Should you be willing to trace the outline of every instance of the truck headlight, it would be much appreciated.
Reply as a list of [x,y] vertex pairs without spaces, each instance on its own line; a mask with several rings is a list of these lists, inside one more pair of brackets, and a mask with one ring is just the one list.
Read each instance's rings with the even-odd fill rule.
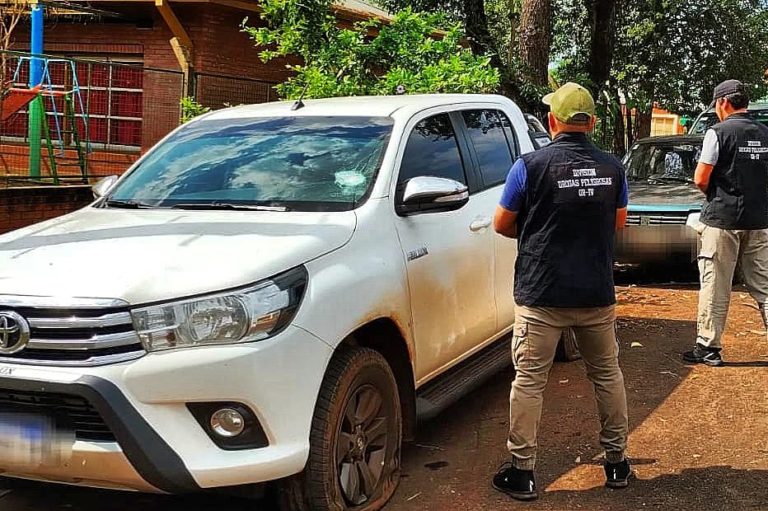
[[186,347],[249,342],[265,339],[277,333],[292,319],[302,298],[307,282],[307,274],[305,268],[297,268],[278,276],[241,289],[135,309],[131,312],[134,326],[146,351],[156,351]]

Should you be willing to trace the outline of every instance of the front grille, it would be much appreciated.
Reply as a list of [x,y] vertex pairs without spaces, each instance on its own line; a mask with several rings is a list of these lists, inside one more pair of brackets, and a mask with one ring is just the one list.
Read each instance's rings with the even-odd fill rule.
[[24,317],[30,328],[30,340],[26,348],[13,355],[0,355],[0,361],[24,364],[82,366],[91,366],[102,365],[130,360],[143,356],[145,352],[138,336],[133,327],[131,315],[126,306],[110,304],[106,307],[85,305],[79,302],[77,308],[67,308],[25,303],[24,297],[14,297],[0,296],[0,311],[12,311]]
[[82,397],[62,394],[10,390],[0,389],[0,412],[11,413],[21,413],[46,417],[54,420],[58,428],[73,430],[77,439],[87,441],[94,441],[115,442],[115,437],[98,412],[86,399]]
[[689,214],[688,212],[664,212],[660,213],[629,213],[627,219],[627,225],[633,226],[664,225],[685,225],[687,221]]

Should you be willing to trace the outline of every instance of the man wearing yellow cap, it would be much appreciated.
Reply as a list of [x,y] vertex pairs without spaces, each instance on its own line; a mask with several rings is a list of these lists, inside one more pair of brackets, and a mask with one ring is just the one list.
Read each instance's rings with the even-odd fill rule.
[[514,294],[516,309],[513,344],[513,359],[516,371],[511,394],[510,431],[507,444],[512,460],[504,464],[493,479],[493,487],[517,499],[530,500],[538,497],[533,470],[536,462],[537,436],[544,391],[560,337],[565,329],[572,327],[590,379],[594,385],[601,424],[600,442],[605,451],[606,486],[620,489],[627,486],[632,471],[624,455],[628,432],[627,408],[623,376],[618,363],[618,346],[615,331],[615,294],[613,278],[613,247],[615,231],[626,223],[627,185],[623,166],[616,158],[599,150],[586,138],[595,126],[595,105],[589,91],[574,83],[568,83],[543,99],[550,106],[549,127],[554,139],[551,145],[517,159],[511,170],[494,221],[496,232],[518,240],[518,256],[515,269]]

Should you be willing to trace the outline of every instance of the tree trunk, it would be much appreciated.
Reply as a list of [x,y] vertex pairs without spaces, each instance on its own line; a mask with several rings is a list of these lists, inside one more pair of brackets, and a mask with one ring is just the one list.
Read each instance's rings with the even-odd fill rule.
[[645,138],[650,136],[651,132],[652,116],[652,103],[644,106],[644,108],[642,111],[638,111],[637,116],[637,139]]
[[616,0],[592,0],[590,7],[590,14],[592,30],[589,71],[590,79],[597,93],[601,90],[609,79],[613,56],[615,39]]
[[507,0],[509,12],[509,22],[510,30],[508,42],[508,49],[507,62],[511,65],[516,60],[519,53],[520,21],[520,4],[519,0]]
[[626,131],[627,145],[626,143],[627,150],[631,148],[634,143],[634,133],[633,126],[634,126],[632,113],[632,109],[626,106]]
[[470,47],[475,55],[482,56],[488,56],[491,60],[491,65],[503,72],[504,66],[489,29],[487,17],[484,4],[484,0],[465,0],[464,4],[465,26],[466,34],[469,41]]
[[484,0],[464,0],[464,26],[471,50],[476,56],[487,56],[490,60],[490,64],[501,73],[501,93],[516,99],[517,95],[515,85],[509,78],[509,72],[500,55],[489,29],[488,20],[485,9]]
[[523,0],[520,28],[520,57],[524,79],[536,85],[543,86],[548,85],[548,69],[551,38],[551,7],[550,0]]
[[625,122],[624,107],[621,103],[618,92],[615,96],[616,104],[616,108],[614,116],[613,150],[615,155],[619,156],[623,156],[626,152]]

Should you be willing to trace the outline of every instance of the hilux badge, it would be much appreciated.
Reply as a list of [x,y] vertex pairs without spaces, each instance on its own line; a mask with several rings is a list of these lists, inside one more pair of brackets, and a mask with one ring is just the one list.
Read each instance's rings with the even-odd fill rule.
[[410,261],[411,261],[424,257],[428,255],[428,250],[426,247],[422,247],[415,250],[409,251],[407,257],[409,262]]

